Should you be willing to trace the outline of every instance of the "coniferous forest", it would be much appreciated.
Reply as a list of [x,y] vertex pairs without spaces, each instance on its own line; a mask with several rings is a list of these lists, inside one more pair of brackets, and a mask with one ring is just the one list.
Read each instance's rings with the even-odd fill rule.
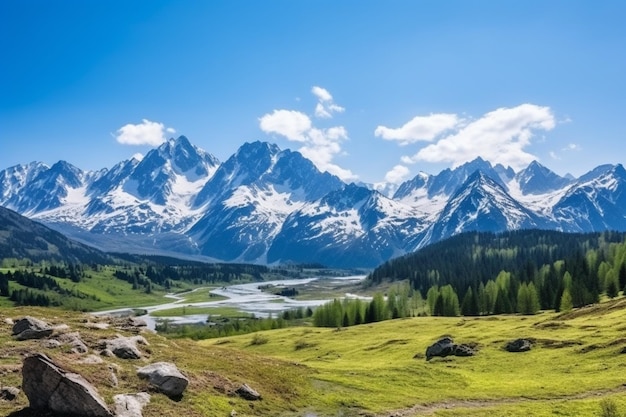
[[542,309],[565,310],[597,302],[603,293],[612,299],[626,288],[626,234],[614,232],[576,234],[539,230],[523,230],[498,234],[481,232],[465,233],[426,247],[414,253],[388,261],[374,270],[366,279],[372,284],[379,284],[385,281],[408,280],[414,290],[418,291],[426,298],[430,312],[434,315],[475,315],[513,313],[533,314]]

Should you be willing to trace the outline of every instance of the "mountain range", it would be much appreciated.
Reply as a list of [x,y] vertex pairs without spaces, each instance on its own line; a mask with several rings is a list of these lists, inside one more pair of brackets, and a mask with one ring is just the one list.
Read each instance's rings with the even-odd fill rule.
[[245,143],[223,163],[181,135],[150,151],[142,160],[134,159],[123,161],[108,170],[84,171],[63,160],[50,166],[37,162],[10,167],[0,171],[0,205],[40,222],[72,238],[107,251],[192,256],[199,259],[270,264],[285,262],[315,262],[336,267],[371,267],[429,244],[466,231],[500,231],[535,228],[574,232],[626,230],[626,171],[622,165],[602,165],[578,178],[560,176],[535,161],[519,172],[499,164],[494,165],[480,158],[436,175],[421,173],[399,186],[394,195],[386,196],[362,184],[346,184],[337,177],[317,169],[314,164],[299,153],[264,142]]

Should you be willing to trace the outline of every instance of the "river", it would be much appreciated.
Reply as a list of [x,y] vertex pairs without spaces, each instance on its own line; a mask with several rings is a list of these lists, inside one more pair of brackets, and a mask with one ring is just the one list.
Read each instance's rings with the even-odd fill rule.
[[[128,314],[135,310],[142,310],[148,312],[140,317],[146,321],[149,327],[154,330],[157,320],[167,320],[174,324],[206,322],[208,314],[162,317],[154,317],[151,313],[183,306],[192,307],[229,307],[237,309],[243,313],[261,317],[276,316],[284,311],[300,308],[315,307],[330,301],[329,299],[303,300],[298,300],[264,291],[259,288],[267,286],[286,287],[292,287],[297,288],[315,282],[329,288],[358,282],[364,279],[364,275],[342,277],[324,277],[256,282],[230,285],[211,290],[211,293],[226,298],[218,300],[211,300],[189,303],[185,301],[185,294],[168,294],[164,297],[170,300],[166,303],[150,306],[132,306],[94,313],[98,315],[118,315]],[[355,298],[360,296],[347,293],[343,297]],[[196,291],[202,288],[198,288],[191,291]]]

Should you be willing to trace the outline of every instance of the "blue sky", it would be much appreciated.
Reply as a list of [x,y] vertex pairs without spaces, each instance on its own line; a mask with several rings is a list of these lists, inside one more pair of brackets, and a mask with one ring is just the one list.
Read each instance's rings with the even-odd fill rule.
[[195,144],[225,161],[245,141],[266,140],[302,152],[322,168],[349,180],[401,182],[422,171],[433,173],[479,156],[519,169],[535,158],[558,173],[579,175],[602,163],[626,163],[623,143],[626,136],[626,1],[369,1],[365,0],[187,1],[0,1],[0,48],[4,62],[0,71],[0,169],[35,160],[51,164],[62,158],[85,170],[108,167],[137,153],[144,154],[165,138],[184,134]]

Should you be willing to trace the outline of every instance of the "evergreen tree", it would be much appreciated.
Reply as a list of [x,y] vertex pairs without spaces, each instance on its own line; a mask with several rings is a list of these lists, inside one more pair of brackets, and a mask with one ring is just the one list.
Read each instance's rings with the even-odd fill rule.
[[479,315],[478,299],[471,287],[468,287],[468,289],[466,292],[461,305],[461,314],[464,316],[475,316]]
[[539,295],[533,283],[532,282],[528,284],[521,284],[518,291],[517,300],[517,312],[524,314],[536,314],[540,309]]
[[442,294],[438,294],[433,311],[433,315],[436,316],[444,316],[444,299]]
[[573,306],[572,297],[570,293],[569,289],[565,288],[563,292],[560,302],[559,311],[564,312],[566,312],[572,310]]
[[619,290],[616,281],[612,278],[608,283],[606,291],[607,296],[612,299],[618,296]]
[[626,262],[623,262],[620,267],[618,275],[619,279],[619,287],[623,290],[621,291],[626,291]]

